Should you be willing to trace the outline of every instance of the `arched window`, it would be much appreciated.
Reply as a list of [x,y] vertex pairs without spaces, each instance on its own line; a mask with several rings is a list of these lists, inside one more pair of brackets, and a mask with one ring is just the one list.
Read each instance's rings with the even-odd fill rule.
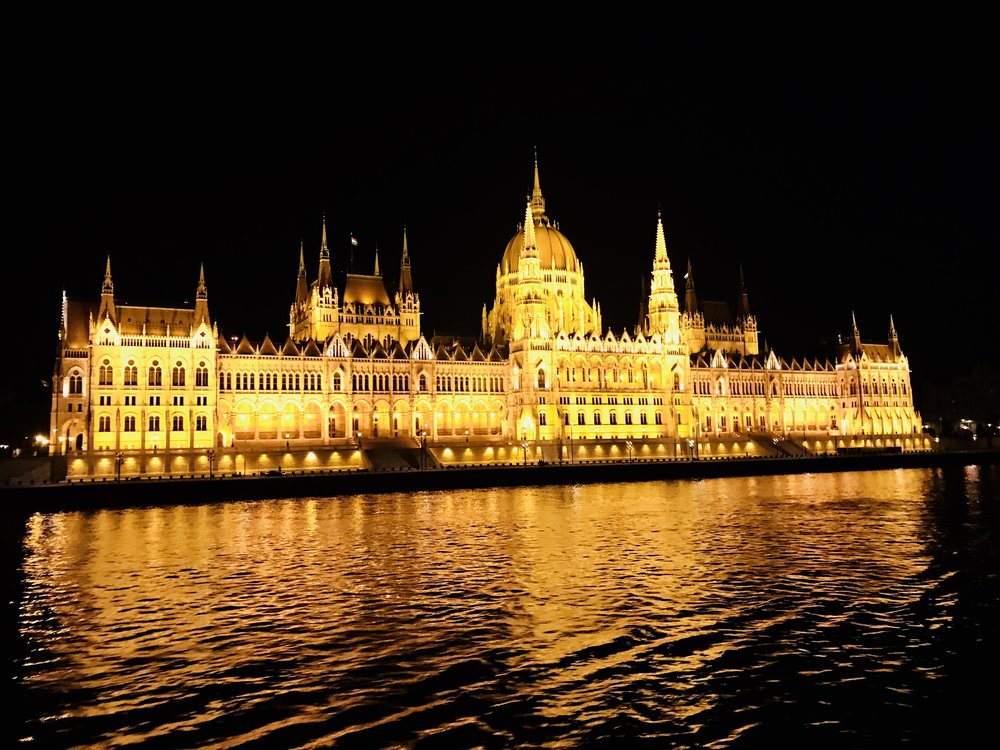
[[196,387],[208,387],[208,370],[204,363],[201,363],[196,370]]
[[136,420],[135,416],[126,416],[124,419],[123,432],[136,432]]
[[113,369],[110,365],[109,360],[104,360],[104,364],[101,365],[99,369],[99,385],[113,385]]
[[583,412],[578,412],[577,418],[578,424],[579,425],[584,425],[585,423],[585,416]]
[[124,386],[136,386],[138,378],[138,369],[130,359],[128,365],[124,368],[123,377]]
[[185,370],[182,364],[182,362],[178,361],[172,371],[172,387],[183,387],[185,384]]
[[598,425],[602,424],[601,423],[601,415],[599,411],[595,411],[593,415],[593,424]]
[[646,425],[647,423],[647,416],[646,412],[640,412],[640,424],[642,425]]
[[69,393],[72,395],[78,395],[82,394],[82,384],[83,380],[81,375],[71,375],[69,379]]
[[673,379],[673,387],[675,391],[681,391],[680,379],[680,374],[675,372]]
[[624,417],[625,415],[625,424],[627,425],[631,425],[632,423],[632,414],[630,411],[626,411]]
[[611,411],[609,415],[609,423],[612,425],[617,425],[618,421],[617,420],[617,411]]
[[148,430],[151,432],[156,432],[160,431],[160,417],[157,415],[153,415],[149,417],[148,424]]
[[341,374],[339,371],[334,374],[333,381],[333,391],[341,391]]
[[99,416],[98,425],[98,431],[104,433],[111,432],[111,421],[110,416],[106,415]]
[[539,414],[539,425],[541,426],[545,426],[546,424],[546,412],[542,410]]
[[[655,424],[660,425],[662,425],[662,415],[660,412],[656,412],[655,415]],[[749,422],[750,418],[748,414],[747,418],[748,422],[748,428],[749,426]]]
[[537,374],[538,380],[538,389],[546,389],[546,374],[544,369],[539,369]]
[[182,415],[174,415],[172,418],[172,431],[184,431],[184,419]]
[[202,432],[207,431],[207,415],[197,415],[196,418],[196,431]]

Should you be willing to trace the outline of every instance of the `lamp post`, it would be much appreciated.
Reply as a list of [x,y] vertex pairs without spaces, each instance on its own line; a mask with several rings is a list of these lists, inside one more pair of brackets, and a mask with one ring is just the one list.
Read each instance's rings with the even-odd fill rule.
[[360,430],[356,432],[357,442],[357,446],[360,451],[362,448],[362,434]]
[[121,475],[121,467],[124,462],[124,454],[121,452],[117,452],[115,456],[115,461],[116,475],[115,482],[120,481]]
[[633,445],[632,440],[628,439],[625,444],[628,452],[628,461],[632,463],[632,455]]
[[689,450],[689,454],[692,461],[695,457],[694,454],[694,449],[695,443],[694,439],[688,438],[687,443]]
[[209,460],[210,479],[214,479],[214,466],[215,450],[210,448],[207,452],[208,462]]
[[526,454],[527,456],[527,450],[528,444],[526,440],[526,435],[522,434],[522,442],[521,444],[523,456],[523,465],[527,466],[526,465],[527,461]]
[[421,430],[420,434],[421,436],[421,469],[426,470],[427,463],[426,456],[427,458],[426,439],[426,430]]

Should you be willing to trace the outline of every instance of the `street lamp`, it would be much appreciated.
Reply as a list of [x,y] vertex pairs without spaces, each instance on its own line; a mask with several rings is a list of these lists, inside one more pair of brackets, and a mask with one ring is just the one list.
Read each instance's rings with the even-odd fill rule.
[[688,438],[687,444],[689,448],[689,452],[691,460],[694,460],[694,451],[695,443],[694,439]]
[[523,454],[523,463],[526,467],[527,459],[527,450],[528,444],[526,440],[526,436],[522,434],[522,441],[521,445]]
[[115,482],[120,481],[121,475],[121,467],[124,462],[124,454],[121,452],[117,452],[115,456],[116,477]]
[[357,439],[357,446],[359,450],[362,448],[362,435],[361,431],[357,431],[356,435]]
[[209,463],[210,475],[210,479],[214,478],[214,466],[215,450],[210,448],[207,452],[207,455]]
[[628,452],[628,457],[629,455],[628,461],[631,462],[632,460],[632,455],[633,445],[632,440],[628,439],[625,444]]
[[421,438],[421,469],[426,470],[427,461],[426,458],[427,457],[426,450],[426,430],[421,430],[420,434]]

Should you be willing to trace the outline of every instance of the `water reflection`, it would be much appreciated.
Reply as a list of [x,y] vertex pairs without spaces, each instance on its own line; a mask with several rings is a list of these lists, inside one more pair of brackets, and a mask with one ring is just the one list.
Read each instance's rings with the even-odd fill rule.
[[450,745],[587,744],[604,739],[645,737],[701,745],[826,739],[849,745],[926,735],[922,712],[943,699],[939,685],[968,674],[986,650],[962,645],[969,635],[982,643],[1000,620],[990,586],[998,581],[996,468],[972,472],[898,471],[480,491],[224,504],[33,516],[25,529],[20,631],[29,645],[21,669],[30,712],[23,735],[41,744],[134,743],[182,745],[259,740],[282,746],[334,742],[378,746],[433,739]]

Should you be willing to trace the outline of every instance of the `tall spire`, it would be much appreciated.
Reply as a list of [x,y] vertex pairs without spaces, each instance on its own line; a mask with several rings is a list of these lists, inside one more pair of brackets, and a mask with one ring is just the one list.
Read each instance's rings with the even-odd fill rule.
[[698,305],[691,261],[689,257],[687,267],[687,271],[685,275],[686,282],[685,311],[693,315],[698,309]]
[[200,266],[199,279],[196,295],[195,312],[194,320],[196,325],[202,322],[209,323],[208,299],[208,295],[204,272],[204,263],[202,262]]
[[378,255],[378,249],[376,244],[375,250],[374,273],[375,276],[380,276],[379,262]]
[[530,203],[532,216],[539,218],[545,216],[545,201],[542,194],[540,183],[537,150],[536,146],[534,157],[534,183]]
[[110,255],[107,255],[106,270],[104,280],[102,286],[102,295],[113,295],[114,290],[111,272]]
[[414,291],[413,286],[411,272],[411,265],[408,248],[406,228],[404,224],[403,233],[403,245],[400,269],[399,295],[405,295]]
[[889,339],[888,344],[890,351],[894,357],[898,357],[901,352],[899,345],[898,338],[892,315],[890,313],[890,320]]
[[295,301],[296,305],[303,305],[307,303],[308,297],[308,284],[304,258],[304,241],[300,240],[300,259],[296,287]]
[[669,262],[666,248],[665,237],[662,220],[662,214],[658,209],[658,215],[656,235],[655,255],[654,262]]
[[327,230],[324,212],[322,224],[322,233],[320,253],[319,273],[317,283],[320,291],[328,287],[332,287],[332,274],[330,264],[330,254],[327,242]]
[[856,354],[860,354],[861,350],[861,341],[859,329],[856,320],[855,313],[852,309],[852,324],[851,343],[852,351]]
[[102,322],[106,316],[110,318],[113,323],[117,324],[117,315],[114,300],[114,288],[111,275],[110,254],[107,259],[105,275],[102,286],[101,295],[101,301],[97,317],[98,323]]
[[523,244],[521,254],[522,257],[538,257],[534,223],[532,202],[530,199],[526,205],[526,210],[524,226]]
[[745,282],[742,264],[739,265],[739,290],[738,317],[749,317],[751,314],[748,293]]

